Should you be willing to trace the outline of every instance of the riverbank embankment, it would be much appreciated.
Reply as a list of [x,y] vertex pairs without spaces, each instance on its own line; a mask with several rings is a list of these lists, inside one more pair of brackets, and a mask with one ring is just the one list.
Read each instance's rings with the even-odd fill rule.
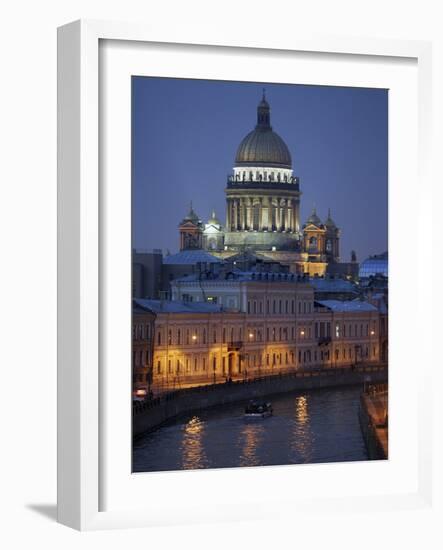
[[137,437],[148,431],[154,430],[163,424],[177,417],[213,407],[286,392],[354,385],[368,383],[379,383],[387,381],[388,372],[386,366],[366,366],[353,369],[327,369],[303,372],[299,371],[280,375],[269,376],[251,380],[245,380],[179,390],[148,401],[135,403],[133,407],[133,436]]
[[361,395],[360,404],[359,416],[362,432],[370,459],[388,459],[388,391],[387,384],[370,384]]

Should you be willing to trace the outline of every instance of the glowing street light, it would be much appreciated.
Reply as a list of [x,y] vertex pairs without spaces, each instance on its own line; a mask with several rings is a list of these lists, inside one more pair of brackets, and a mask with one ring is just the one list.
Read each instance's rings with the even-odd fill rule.
[[373,330],[372,329],[370,333],[372,336],[375,335],[375,331]]
[[192,340],[195,341],[197,340],[197,335],[195,334],[192,335]]

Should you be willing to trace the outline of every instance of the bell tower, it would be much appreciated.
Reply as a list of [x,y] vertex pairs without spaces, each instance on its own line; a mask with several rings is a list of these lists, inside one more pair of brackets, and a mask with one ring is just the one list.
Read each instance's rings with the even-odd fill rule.
[[202,249],[203,241],[203,224],[193,209],[192,203],[191,201],[189,212],[184,218],[179,225],[180,243],[180,251],[187,250]]

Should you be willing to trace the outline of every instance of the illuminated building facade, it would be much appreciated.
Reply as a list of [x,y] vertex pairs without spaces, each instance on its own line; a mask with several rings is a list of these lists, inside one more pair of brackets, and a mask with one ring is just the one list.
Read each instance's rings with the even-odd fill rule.
[[282,283],[269,291],[264,283],[254,282],[246,288],[245,300],[239,308],[224,309],[220,304],[197,302],[146,300],[135,300],[137,307],[156,314],[153,352],[152,389],[156,392],[241,378],[254,378],[259,376],[290,372],[301,368],[336,367],[379,362],[379,313],[376,307],[365,302],[314,301],[313,290],[309,285]]

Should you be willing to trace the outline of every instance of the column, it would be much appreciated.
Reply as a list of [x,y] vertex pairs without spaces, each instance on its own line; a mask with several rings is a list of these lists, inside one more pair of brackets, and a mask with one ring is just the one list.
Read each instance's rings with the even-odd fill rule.
[[251,227],[251,202],[249,198],[246,207],[246,229],[248,229],[248,231]]
[[233,203],[233,212],[232,229],[230,230],[236,231],[238,227],[237,226],[237,211],[238,213],[237,206],[237,200],[234,200]]
[[226,200],[226,227],[229,232],[231,227],[230,220],[230,209],[231,201],[228,197]]
[[298,234],[300,231],[300,219],[299,214],[300,204],[298,198],[295,202],[294,209],[294,232],[295,230]]
[[262,230],[269,229],[269,199],[267,198],[263,198],[262,201]]
[[280,201],[278,198],[277,200],[277,204],[275,212],[276,222],[276,230],[280,232],[281,222]]
[[293,229],[293,215],[292,200],[288,200],[287,217],[287,225],[286,229],[289,231],[292,231]]
[[240,204],[241,222],[241,229],[244,230],[245,230],[246,225],[245,214],[245,206],[244,199],[240,199]]

